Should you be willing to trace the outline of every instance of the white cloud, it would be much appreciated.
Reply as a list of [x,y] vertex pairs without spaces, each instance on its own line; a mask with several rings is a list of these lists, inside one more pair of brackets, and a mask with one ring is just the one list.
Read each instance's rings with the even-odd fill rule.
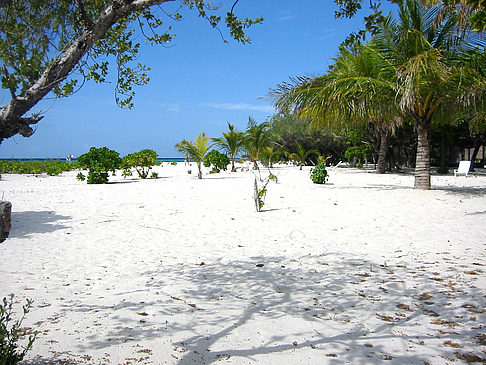
[[273,107],[271,106],[260,105],[256,105],[241,103],[205,103],[201,106],[212,108],[223,110],[245,110],[252,111],[269,112],[273,112],[275,111]]
[[177,113],[181,111],[181,107],[179,105],[175,104],[170,104],[172,105],[165,105],[166,111],[170,113]]
[[294,19],[296,17],[293,15],[284,15],[286,16],[281,16],[279,19],[279,21],[289,21]]

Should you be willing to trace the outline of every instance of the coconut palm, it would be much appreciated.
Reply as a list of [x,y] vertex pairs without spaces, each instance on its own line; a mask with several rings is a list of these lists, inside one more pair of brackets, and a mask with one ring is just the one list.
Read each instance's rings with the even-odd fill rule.
[[211,138],[207,136],[202,131],[195,139],[194,141],[188,141],[184,139],[173,147],[182,155],[187,155],[191,158],[197,163],[198,169],[198,179],[202,179],[202,169],[201,165],[203,161],[205,155],[212,146],[212,144],[209,144]]
[[339,58],[328,74],[315,79],[303,78],[298,79],[292,84],[283,84],[271,94],[277,107],[287,109],[292,108],[302,115],[328,121],[345,115],[348,122],[365,118],[371,121],[380,120],[380,115],[386,119],[392,115],[409,119],[414,123],[417,133],[417,150],[415,174],[415,187],[419,189],[430,189],[430,134],[433,124],[439,120],[450,123],[455,121],[459,115],[484,107],[484,94],[486,79],[478,66],[465,57],[465,39],[461,39],[456,31],[455,17],[439,16],[439,8],[433,7],[427,10],[419,4],[417,0],[404,0],[399,2],[400,9],[398,22],[393,21],[389,16],[384,22],[370,43],[358,49],[358,54],[362,55],[360,62],[368,66],[369,74],[348,72],[353,69],[341,66],[355,55],[351,53]]
[[289,155],[290,158],[292,158],[298,162],[300,168],[298,169],[302,170],[302,168],[305,164],[308,157],[313,154],[318,155],[319,155],[319,151],[315,149],[306,150],[301,144],[297,142],[296,145],[296,152]]
[[274,101],[277,108],[285,110],[290,108],[300,116],[310,118],[312,128],[319,128],[327,125],[336,126],[342,123],[357,125],[363,123],[371,123],[380,135],[380,145],[379,156],[376,173],[385,173],[387,143],[388,137],[392,134],[396,126],[401,123],[401,114],[395,101],[396,95],[394,88],[396,77],[393,67],[375,50],[369,46],[362,46],[357,48],[353,52],[343,49],[328,73],[322,76],[314,78],[299,78],[290,83],[281,85],[269,95]]
[[270,135],[269,124],[266,122],[259,124],[251,117],[249,117],[248,127],[247,128],[245,142],[245,148],[251,161],[253,162],[255,170],[259,169],[257,161],[260,157],[263,148],[270,145]]
[[273,168],[273,163],[277,162],[283,152],[281,148],[279,148],[275,149],[275,148],[271,146],[266,146],[268,147],[263,147],[260,153],[260,156],[263,163],[270,168]]
[[245,133],[236,131],[234,126],[228,122],[228,132],[223,132],[223,137],[219,138],[213,138],[212,140],[230,155],[232,166],[231,172],[236,172],[235,163],[235,157],[243,150],[245,142]]

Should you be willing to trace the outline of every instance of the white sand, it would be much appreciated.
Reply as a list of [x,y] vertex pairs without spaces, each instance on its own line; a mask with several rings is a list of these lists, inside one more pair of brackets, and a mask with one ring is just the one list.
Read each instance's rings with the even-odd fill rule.
[[156,167],[160,180],[111,179],[119,183],[93,186],[77,181],[73,172],[58,177],[3,175],[0,185],[6,199],[14,204],[11,237],[0,245],[0,297],[15,292],[19,310],[26,297],[35,302],[23,325],[41,331],[25,363],[152,364],[209,364],[213,363],[250,364],[378,364],[387,359],[386,364],[459,364],[485,357],[486,324],[486,177],[432,177],[433,191],[413,190],[413,175],[378,175],[351,169],[336,169],[326,185],[311,184],[309,171],[287,166],[275,169],[279,183],[270,182],[264,212],[256,213],[252,198],[253,178],[252,171],[206,175],[202,181],[187,173],[184,165]]

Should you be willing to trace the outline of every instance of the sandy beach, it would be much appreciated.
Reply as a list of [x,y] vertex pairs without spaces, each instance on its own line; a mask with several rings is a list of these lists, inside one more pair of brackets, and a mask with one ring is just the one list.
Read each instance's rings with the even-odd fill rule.
[[327,185],[315,185],[309,178],[309,168],[281,167],[273,169],[279,183],[270,182],[263,212],[255,212],[253,197],[253,171],[207,175],[201,181],[180,162],[176,167],[166,163],[154,169],[161,178],[143,180],[116,176],[106,185],[88,185],[75,179],[76,171],[57,176],[3,175],[0,184],[5,199],[13,203],[11,238],[0,244],[0,297],[15,293],[17,311],[26,298],[34,299],[33,307],[23,324],[40,332],[24,364],[400,364],[459,364],[486,360],[486,174],[466,177],[432,176],[432,191],[413,190],[414,177],[410,174],[377,175],[365,170],[338,168],[331,171]]

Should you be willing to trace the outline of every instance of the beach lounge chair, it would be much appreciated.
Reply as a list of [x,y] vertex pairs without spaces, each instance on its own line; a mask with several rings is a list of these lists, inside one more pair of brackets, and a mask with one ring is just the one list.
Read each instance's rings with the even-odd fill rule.
[[465,175],[466,177],[468,176],[471,165],[471,161],[460,161],[459,164],[458,169],[455,169],[454,172],[454,176],[461,175]]

